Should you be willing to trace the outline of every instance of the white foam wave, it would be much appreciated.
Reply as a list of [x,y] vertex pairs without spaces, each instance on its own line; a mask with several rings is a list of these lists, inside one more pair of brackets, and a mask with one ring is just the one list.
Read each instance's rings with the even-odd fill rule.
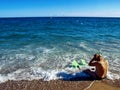
[[113,73],[109,71],[107,74],[107,78],[111,80],[120,79],[120,75],[118,74]]
[[[42,80],[47,81],[59,79],[63,79],[64,76],[65,79],[69,79],[73,77],[81,75],[81,73],[79,72],[75,73],[71,73],[67,71],[64,69],[48,70],[46,71],[39,67],[32,67],[28,69],[20,69],[12,73],[10,73],[6,75],[4,75],[0,74],[0,83],[10,80],[29,80],[38,79],[36,80],[40,79],[44,79]],[[110,72],[108,72],[107,77],[107,78],[111,80],[120,79],[120,76],[117,74]]]
[[62,70],[51,70],[53,71],[49,70],[45,71],[40,68],[36,67],[32,67],[28,69],[20,69],[12,73],[10,73],[6,75],[1,75],[0,73],[0,83],[4,82],[8,80],[29,80],[38,79],[42,79],[46,81],[58,79],[59,77],[58,78],[56,74]]

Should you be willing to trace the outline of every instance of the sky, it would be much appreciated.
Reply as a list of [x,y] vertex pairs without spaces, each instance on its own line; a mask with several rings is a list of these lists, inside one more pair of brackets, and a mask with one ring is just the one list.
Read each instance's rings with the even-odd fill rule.
[[0,0],[0,17],[37,17],[56,16],[72,16],[81,17],[79,16],[86,17],[120,17],[120,0]]

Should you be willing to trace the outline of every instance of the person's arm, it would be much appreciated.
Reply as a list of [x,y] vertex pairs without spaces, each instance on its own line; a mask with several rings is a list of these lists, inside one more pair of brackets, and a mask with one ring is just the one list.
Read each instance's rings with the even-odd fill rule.
[[89,62],[89,66],[95,66],[98,62],[94,60],[94,58]]
[[108,60],[106,60],[107,70],[107,72],[109,67]]
[[96,70],[96,68],[95,67],[97,62],[94,60],[94,58],[89,62],[89,66],[92,66],[88,69],[92,72],[95,72]]
[[94,62],[94,58],[89,62],[89,66],[92,66],[90,65]]

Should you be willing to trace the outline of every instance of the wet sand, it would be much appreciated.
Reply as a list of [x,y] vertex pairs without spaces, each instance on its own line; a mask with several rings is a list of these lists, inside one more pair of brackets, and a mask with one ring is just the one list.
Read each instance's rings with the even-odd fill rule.
[[116,80],[115,82],[110,81],[112,80],[108,80],[92,81],[71,81],[55,80],[50,81],[36,80],[29,81],[27,80],[22,80],[20,81],[8,81],[0,84],[0,90],[98,90],[96,89],[103,90],[120,90],[120,80]]

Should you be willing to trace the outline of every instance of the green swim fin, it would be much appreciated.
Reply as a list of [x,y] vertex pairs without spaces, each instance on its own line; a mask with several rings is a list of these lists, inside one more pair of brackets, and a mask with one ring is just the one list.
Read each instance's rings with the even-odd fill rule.
[[81,59],[81,65],[87,65],[86,61],[83,59]]
[[72,66],[76,68],[79,68],[79,65],[77,61],[75,59],[72,63]]

